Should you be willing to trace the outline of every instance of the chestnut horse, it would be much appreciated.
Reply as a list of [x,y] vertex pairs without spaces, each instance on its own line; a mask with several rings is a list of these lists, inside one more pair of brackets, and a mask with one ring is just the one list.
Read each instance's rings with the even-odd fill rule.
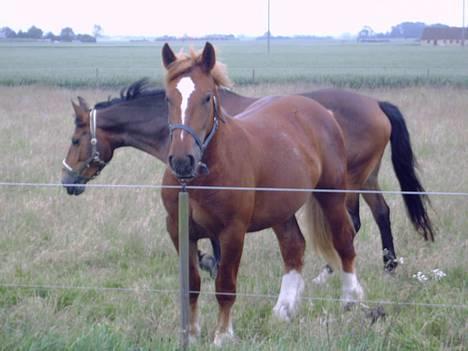
[[[148,153],[166,163],[169,134],[167,119],[167,107],[164,90],[152,88],[144,78],[121,91],[120,97],[97,103],[91,110],[83,98],[78,98],[78,104],[72,103],[75,114],[75,129],[65,163],[62,181],[66,186],[67,192],[72,195],[79,195],[86,189],[82,186],[73,186],[73,184],[83,184],[95,177],[98,173],[111,159],[115,149],[121,147],[132,147]],[[324,89],[300,94],[312,98],[328,109],[332,111],[343,132],[346,136],[345,141],[349,172],[358,173],[361,167],[368,168],[370,163],[375,164],[373,154],[380,158],[387,144],[391,140],[392,158],[393,165],[402,190],[409,191],[425,191],[415,172],[415,163],[408,132],[403,116],[395,105],[352,92],[339,89]],[[393,271],[397,264],[390,222],[389,209],[381,193],[364,193],[363,197],[370,207],[381,234],[385,270]],[[427,238],[433,238],[433,232],[425,207],[426,197],[418,195],[404,195],[405,204],[415,228]],[[240,95],[226,89],[219,89],[222,106],[230,114],[240,113],[258,99]],[[215,257],[201,253],[200,258],[201,267],[214,275],[219,261],[219,246],[215,240],[213,244]],[[103,162],[91,162],[84,166],[92,153],[90,133],[93,113],[95,115],[97,148]],[[359,196],[348,196],[348,209],[357,232],[360,227]],[[380,163],[381,159],[369,177],[361,184],[355,184],[355,189],[380,190],[377,177]],[[322,282],[329,276],[330,268],[326,268],[315,281]]]
[[[183,184],[213,186],[344,189],[347,181],[347,164],[343,134],[332,113],[313,100],[301,96],[269,97],[260,99],[235,118],[230,117],[221,108],[218,87],[227,83],[228,79],[217,63],[213,46],[207,42],[202,53],[176,56],[166,43],[162,50],[163,63],[167,70],[166,81],[166,95],[168,103],[171,138],[168,156],[168,165],[163,178],[163,185]],[[216,346],[233,337],[231,310],[235,300],[237,275],[242,253],[245,233],[272,227],[279,242],[285,270],[278,300],[274,308],[275,316],[288,321],[295,313],[305,284],[301,275],[305,245],[304,238],[296,220],[295,213],[304,206],[305,220],[314,227],[307,231],[317,250],[337,269],[342,270],[342,299],[346,302],[362,299],[363,292],[356,275],[354,265],[355,253],[353,243],[355,232],[346,208],[346,196],[342,193],[279,192],[273,191],[228,191],[189,189],[190,198],[189,265],[191,310],[189,332],[193,339],[200,333],[197,303],[200,287],[200,278],[197,266],[197,240],[207,236],[219,240],[221,256],[216,282],[216,289],[219,312],[214,341]],[[178,248],[178,189],[162,188],[162,199],[167,212],[167,228],[174,245]]]

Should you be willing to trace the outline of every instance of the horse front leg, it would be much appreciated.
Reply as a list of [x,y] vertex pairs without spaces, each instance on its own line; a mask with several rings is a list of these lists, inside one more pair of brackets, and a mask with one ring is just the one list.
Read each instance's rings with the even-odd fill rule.
[[221,232],[219,237],[221,250],[221,258],[215,283],[216,291],[216,296],[219,307],[218,319],[213,343],[217,346],[221,346],[227,341],[234,339],[234,333],[232,323],[231,310],[236,298],[236,284],[238,271],[243,249],[243,245],[246,228],[236,226],[232,226]]

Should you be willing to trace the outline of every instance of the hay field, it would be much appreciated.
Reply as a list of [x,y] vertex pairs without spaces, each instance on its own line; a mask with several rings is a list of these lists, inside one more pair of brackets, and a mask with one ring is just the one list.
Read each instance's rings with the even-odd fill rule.
[[[80,197],[70,197],[59,187],[46,188],[10,187],[0,186],[0,350],[175,350],[178,346],[178,295],[174,292],[178,287],[178,261],[165,229],[163,210],[158,190],[89,188]],[[274,235],[268,231],[247,235],[238,281],[238,293],[262,295],[258,297],[239,296],[234,307],[234,328],[239,340],[226,350],[308,350],[312,349],[347,350],[381,349],[392,350],[462,350],[467,348],[468,322],[468,272],[467,197],[432,196],[431,216],[438,230],[435,244],[425,243],[412,229],[406,217],[401,196],[388,195],[397,252],[405,261],[391,277],[382,271],[380,236],[367,208],[362,204],[362,227],[356,241],[358,254],[357,268],[370,307],[383,306],[387,317],[372,324],[363,308],[344,313],[338,303],[326,299],[340,297],[339,280],[336,276],[324,287],[314,287],[310,280],[319,272],[322,262],[308,251],[304,275],[306,285],[305,296],[324,300],[304,299],[297,317],[289,324],[276,322],[270,313],[280,286],[282,269],[279,251]],[[86,88],[75,90],[46,86],[0,87],[0,182],[58,183],[61,175],[61,162],[68,148],[73,127],[71,100],[79,94],[92,103],[105,99],[115,91]],[[428,191],[468,191],[468,97],[468,90],[449,87],[411,87],[413,88],[360,90],[365,93],[396,103],[405,115],[422,172],[422,181]],[[159,184],[164,166],[149,156],[132,149],[120,149],[95,183],[128,184]],[[193,350],[210,350],[218,306],[213,295],[204,293],[200,299],[203,337]],[[306,83],[241,86],[240,93],[256,95],[300,92],[318,87]],[[381,182],[385,190],[398,189],[387,151],[381,173]],[[213,292],[213,281],[203,273],[202,291]],[[424,272],[430,279],[422,283],[412,276],[418,272]],[[439,269],[447,275],[439,280],[434,279],[433,269]],[[377,301],[395,301],[403,304],[382,303]]]

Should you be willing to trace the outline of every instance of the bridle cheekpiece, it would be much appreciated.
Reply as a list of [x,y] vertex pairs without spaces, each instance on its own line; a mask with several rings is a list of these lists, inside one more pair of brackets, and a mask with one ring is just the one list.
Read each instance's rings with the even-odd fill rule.
[[[96,124],[97,112],[94,107],[90,112],[90,133],[91,137],[90,141],[91,147],[91,154],[89,158],[76,170],[75,170],[67,163],[65,158],[62,162],[65,171],[71,176],[78,179],[88,181],[93,179],[99,175],[101,170],[105,167],[107,163],[100,158],[100,154],[98,150],[98,142],[96,134]],[[82,173],[85,169],[89,168],[93,163],[98,166],[98,170],[93,176],[89,177],[83,176]]]

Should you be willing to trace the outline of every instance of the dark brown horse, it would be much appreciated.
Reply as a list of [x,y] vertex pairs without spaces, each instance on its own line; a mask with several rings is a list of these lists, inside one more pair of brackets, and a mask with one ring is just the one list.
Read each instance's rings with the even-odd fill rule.
[[[82,186],[73,186],[73,184],[84,184],[95,176],[111,159],[114,150],[119,147],[133,147],[151,154],[166,163],[169,131],[167,120],[167,107],[164,90],[152,89],[146,80],[140,80],[121,92],[121,97],[98,103],[91,110],[83,98],[78,98],[79,104],[72,103],[75,113],[75,129],[65,163],[63,181],[69,194],[80,195],[86,188]],[[384,138],[376,143],[374,136],[390,133],[393,165],[402,190],[407,191],[424,191],[415,171],[415,163],[408,133],[403,116],[397,107],[387,102],[381,102],[372,98],[340,89],[327,89],[301,94],[316,100],[332,112],[347,137],[345,141],[349,170],[367,167],[369,162],[374,162],[371,153],[382,154],[385,146],[389,141],[388,137]],[[377,193],[362,195],[371,209],[380,231],[384,255],[385,270],[392,271],[397,265],[389,214],[389,209],[382,195]],[[427,238],[433,238],[433,232],[425,207],[426,198],[418,195],[404,195],[406,207],[415,228]],[[239,95],[229,90],[219,89],[222,105],[229,114],[237,114],[258,99]],[[98,143],[96,148],[104,162],[93,162],[90,130],[92,120],[90,111],[95,111],[96,132]],[[359,209],[359,197],[348,197],[348,210],[351,214],[356,231],[360,228]],[[377,177],[379,169],[378,165],[362,185],[355,185],[358,189],[380,190]],[[201,260],[206,263],[203,267],[215,274],[216,266],[215,262],[219,260],[219,245],[214,242],[215,261],[208,255],[201,255]],[[323,282],[329,275],[330,269],[326,267],[316,281]]]
[[[168,156],[168,166],[163,179],[165,186],[191,182],[190,185],[344,189],[348,178],[346,155],[343,134],[332,113],[313,100],[299,96],[261,98],[234,119],[221,109],[218,87],[227,84],[227,78],[216,61],[214,48],[207,42],[202,53],[176,57],[167,44],[162,48],[163,63],[168,71],[166,77],[166,94],[168,102],[171,139]],[[231,309],[235,299],[237,275],[243,248],[244,234],[272,227],[279,242],[285,270],[280,293],[274,312],[280,319],[289,320],[295,312],[305,284],[301,276],[305,242],[294,213],[305,205],[305,220],[315,228],[307,230],[318,251],[337,269],[342,270],[342,297],[345,302],[362,298],[363,293],[354,269],[355,252],[353,245],[354,229],[346,209],[346,197],[344,193],[313,194],[306,192],[229,191],[189,189],[190,199],[189,267],[190,277],[190,336],[195,338],[199,333],[197,300],[200,288],[200,278],[197,267],[197,240],[206,236],[220,240],[221,259],[216,280],[216,288],[219,312],[214,342],[218,346],[233,336]],[[162,199],[167,212],[167,228],[176,248],[178,247],[177,189],[163,188]]]

